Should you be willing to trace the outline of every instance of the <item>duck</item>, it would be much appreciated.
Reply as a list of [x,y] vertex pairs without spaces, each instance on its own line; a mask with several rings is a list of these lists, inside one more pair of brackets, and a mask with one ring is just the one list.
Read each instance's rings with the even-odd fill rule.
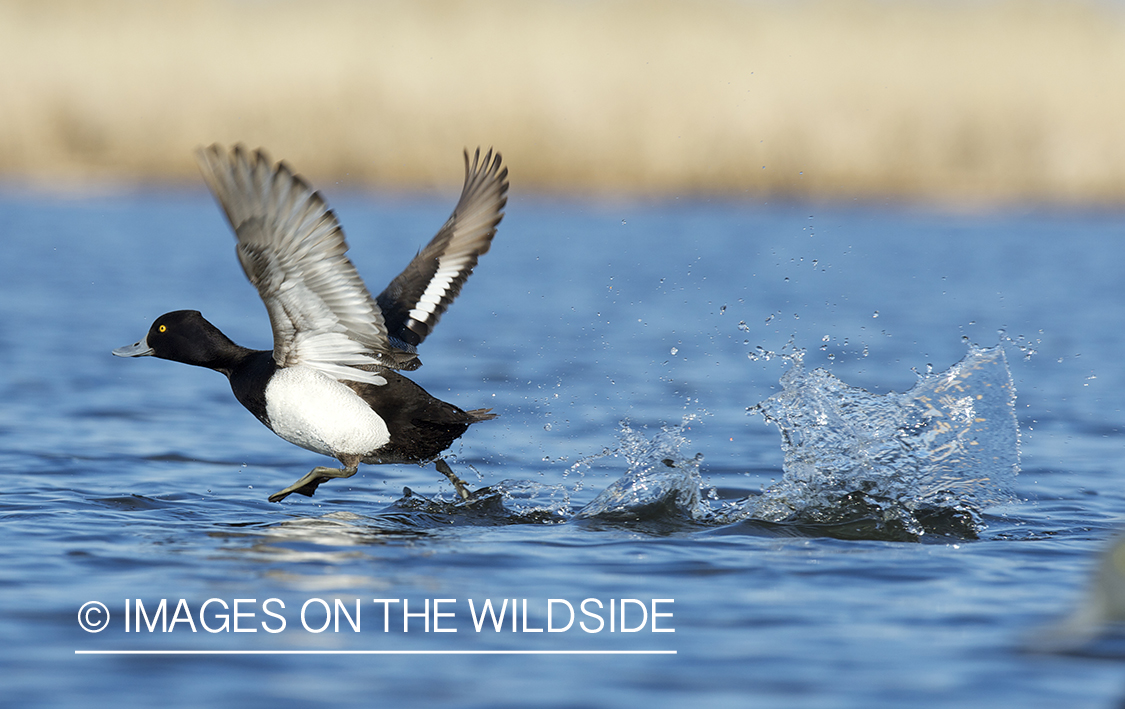
[[499,152],[464,151],[465,178],[460,196],[449,219],[378,296],[372,297],[347,254],[344,231],[323,197],[283,161],[274,163],[264,149],[249,150],[240,143],[228,149],[217,144],[195,151],[203,178],[235,232],[238,261],[264,303],[272,326],[273,350],[256,350],[238,345],[194,309],[161,314],[139,342],[112,350],[113,355],[130,358],[149,356],[207,368],[226,375],[236,400],[273,432],[290,443],[335,459],[344,467],[318,466],[292,484],[267,498],[277,503],[294,493],[309,497],[326,481],[354,476],[360,464],[434,464],[465,500],[471,493],[441,455],[474,424],[498,417],[488,408],[465,410],[437,398],[399,372],[416,370],[422,364],[416,352],[461,290],[482,255],[489,250],[507,202],[508,172]]

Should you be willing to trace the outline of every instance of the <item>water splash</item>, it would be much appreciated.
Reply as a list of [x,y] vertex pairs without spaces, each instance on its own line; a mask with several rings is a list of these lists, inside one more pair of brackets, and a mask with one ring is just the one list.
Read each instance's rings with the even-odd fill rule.
[[784,391],[747,410],[778,426],[785,456],[783,480],[766,491],[748,510],[750,518],[776,523],[830,525],[860,523],[892,538],[915,539],[932,532],[972,537],[980,530],[979,512],[985,507],[1012,500],[1011,490],[1019,467],[1018,428],[1014,408],[1015,393],[1002,347],[971,347],[965,358],[942,373],[919,373],[919,380],[908,392],[877,395],[848,385],[823,369],[806,372],[797,357],[781,380]]
[[466,499],[455,498],[451,501],[416,494],[408,488],[404,488],[404,496],[378,514],[379,519],[393,519],[401,524],[413,527],[428,527],[436,520],[442,527],[450,524],[471,525],[549,524],[564,522],[571,514],[569,494],[563,485],[549,485],[529,480],[506,480],[477,490]]
[[623,458],[627,466],[626,473],[576,513],[571,510],[569,492],[564,485],[551,485],[525,480],[507,480],[475,491],[466,499],[446,500],[421,496],[406,488],[403,497],[380,515],[412,527],[426,527],[434,524],[489,525],[560,523],[570,521],[591,521],[617,525],[625,523],[631,528],[658,533],[682,529],[688,523],[708,517],[711,511],[701,499],[702,483],[698,469],[704,457],[700,454],[690,457],[680,451],[688,442],[685,432],[699,414],[684,414],[682,424],[665,426],[651,438],[624,421],[620,425],[618,444],[581,459],[569,467],[564,475],[574,473],[583,476],[596,460],[607,458]]
[[752,350],[748,352],[747,357],[752,361],[769,361],[775,358],[779,358],[795,367],[799,367],[803,361],[805,350],[795,347],[794,340],[795,336],[791,335],[788,341],[783,346],[780,351],[775,352],[758,345]]
[[570,498],[566,487],[560,484],[550,485],[533,481],[505,480],[498,484],[490,486],[493,491],[499,493],[505,509],[518,517],[533,517],[544,516],[561,519],[570,514]]
[[611,484],[593,500],[576,513],[575,518],[624,521],[662,518],[666,520],[678,518],[691,520],[704,518],[709,513],[701,497],[702,482],[699,472],[703,454],[688,457],[680,451],[688,441],[684,431],[695,416],[688,414],[680,425],[665,425],[651,440],[625,422],[620,423],[619,444],[610,454],[625,457],[628,467],[626,474]]
[[[1006,329],[999,329],[997,334],[1001,344],[1018,350],[1022,354],[1024,361],[1029,360],[1038,353],[1038,348],[1041,344],[1041,338],[1030,339],[1021,334],[1013,338],[1007,334]],[[967,336],[963,340],[968,343]]]
[[684,455],[691,414],[679,425],[665,426],[652,438],[622,422],[618,447],[608,448],[596,457],[625,457],[629,471],[576,514],[575,518],[622,522],[663,522],[740,529],[752,533],[813,534],[839,537],[910,541],[939,537],[975,538],[983,526],[980,514],[985,507],[1010,501],[1019,465],[1019,436],[1014,407],[1015,394],[1003,349],[971,347],[963,359],[942,373],[928,366],[908,392],[877,395],[847,384],[824,369],[804,370],[803,352],[788,344],[781,353],[765,352],[765,357],[781,357],[791,365],[781,380],[784,391],[747,410],[778,426],[785,458],[783,479],[759,495],[736,501],[708,500],[699,471],[702,456]]
[[1014,390],[1002,347],[970,349],[964,358],[944,372],[918,372],[918,381],[908,392],[877,395],[848,385],[823,369],[805,371],[802,351],[788,343],[782,353],[764,352],[763,358],[781,357],[791,365],[781,380],[784,391],[747,410],[778,426],[785,458],[783,479],[760,494],[737,500],[719,500],[715,490],[706,489],[699,471],[704,456],[687,454],[691,424],[707,413],[685,412],[680,424],[666,425],[653,434],[622,421],[616,444],[572,463],[562,475],[577,478],[572,491],[581,490],[587,471],[600,459],[624,459],[626,472],[577,512],[572,512],[567,486],[509,479],[476,491],[466,500],[447,501],[420,497],[409,491],[378,518],[412,531],[434,526],[573,523],[617,527],[657,534],[709,529],[715,533],[816,536],[906,541],[950,537],[975,538],[982,527],[981,511],[988,506],[1009,501],[1019,465],[1018,428],[1014,412]]

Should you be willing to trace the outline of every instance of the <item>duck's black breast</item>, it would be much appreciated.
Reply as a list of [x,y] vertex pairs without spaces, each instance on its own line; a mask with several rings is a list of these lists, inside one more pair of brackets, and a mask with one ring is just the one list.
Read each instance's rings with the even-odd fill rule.
[[265,393],[268,382],[277,370],[277,366],[271,351],[252,351],[232,367],[228,375],[232,391],[238,401],[268,427],[272,428],[266,409],[266,398]]

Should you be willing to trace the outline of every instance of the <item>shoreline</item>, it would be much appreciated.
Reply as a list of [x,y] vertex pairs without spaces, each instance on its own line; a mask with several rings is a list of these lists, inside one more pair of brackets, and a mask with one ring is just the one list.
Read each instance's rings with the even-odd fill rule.
[[0,76],[0,181],[11,185],[194,183],[193,148],[214,142],[263,146],[315,183],[425,191],[460,184],[462,148],[496,146],[524,188],[535,192],[640,196],[671,195],[983,204],[1023,202],[1112,206],[1125,198],[1125,14],[1102,5],[1053,2],[927,3],[908,0],[891,4],[871,0],[779,2],[613,0],[601,3],[430,0],[426,2],[372,4],[340,0],[321,4],[106,0],[88,2],[15,0],[0,3],[0,64],[13,69]]

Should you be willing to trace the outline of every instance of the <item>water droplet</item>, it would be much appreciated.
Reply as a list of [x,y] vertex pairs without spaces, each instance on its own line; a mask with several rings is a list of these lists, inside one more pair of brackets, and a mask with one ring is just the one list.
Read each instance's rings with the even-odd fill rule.
[[625,219],[622,219],[621,222],[622,225],[626,225],[626,223],[627,223]]
[[724,314],[727,308],[727,304],[726,306],[725,304],[721,306],[720,311],[719,310],[720,315]]
[[678,348],[673,346],[670,350],[670,354],[674,356],[678,353]]
[[879,316],[879,311],[877,310],[873,312],[872,318],[878,318]]
[[739,322],[737,326],[739,330],[745,332],[749,332],[750,328],[744,320]]

